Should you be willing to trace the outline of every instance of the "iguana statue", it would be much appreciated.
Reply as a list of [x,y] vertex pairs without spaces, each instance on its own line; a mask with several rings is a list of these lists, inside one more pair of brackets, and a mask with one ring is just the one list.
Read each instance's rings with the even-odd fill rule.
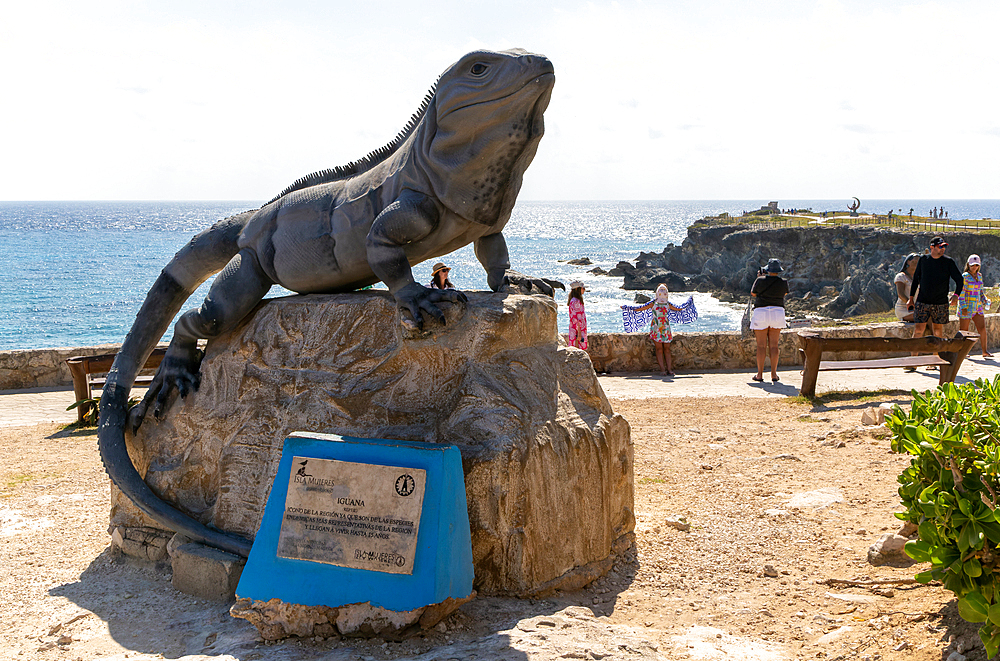
[[[165,526],[198,541],[246,556],[251,542],[208,527],[162,501],[145,483],[129,459],[124,438],[126,424],[135,433],[152,403],[159,419],[175,390],[182,398],[199,387],[201,354],[197,340],[214,338],[236,326],[276,283],[298,293],[345,293],[380,281],[386,284],[401,310],[419,327],[428,316],[445,321],[437,302],[465,303],[462,292],[429,289],[415,282],[410,266],[472,244],[493,291],[512,286],[552,294],[555,282],[529,278],[511,270],[503,232],[526,172],[543,134],[543,117],[554,83],[553,65],[543,56],[517,49],[502,52],[478,51],[467,54],[441,75],[415,115],[390,144],[349,165],[312,174],[299,180],[261,208],[224,219],[195,237],[171,259],[151,288],[115,360],[101,398],[98,438],[102,459],[112,480],[143,512]],[[181,315],[161,365],[142,403],[126,411],[127,399],[137,373],[188,297],[211,275],[220,271],[202,305]]]

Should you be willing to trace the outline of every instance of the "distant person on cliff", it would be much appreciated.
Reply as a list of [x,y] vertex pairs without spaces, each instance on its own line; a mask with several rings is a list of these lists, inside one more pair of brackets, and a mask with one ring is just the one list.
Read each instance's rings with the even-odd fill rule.
[[969,330],[970,321],[974,323],[979,334],[983,358],[993,358],[992,354],[988,350],[988,340],[984,316],[989,307],[989,302],[985,295],[983,279],[981,273],[981,260],[978,255],[973,254],[968,257],[963,274],[963,286],[958,299],[958,313],[960,321],[960,330]]
[[754,307],[749,327],[754,331],[757,346],[756,357],[758,370],[756,376],[752,377],[753,381],[762,382],[766,355],[769,355],[771,368],[771,382],[778,382],[777,367],[779,356],[779,348],[780,330],[786,326],[785,317],[784,298],[789,292],[788,283],[778,275],[783,270],[779,259],[772,258],[753,283],[750,294],[754,299]]
[[669,311],[681,312],[682,308],[669,303],[669,292],[666,284],[659,284],[656,290],[655,299],[636,309],[636,312],[652,308],[653,312],[650,329],[650,337],[654,341],[657,360],[662,375],[674,376],[675,374],[672,368],[672,357],[670,346],[672,339],[672,333],[669,318]]
[[569,321],[568,345],[585,350],[588,348],[587,333],[587,323],[583,299],[583,293],[585,289],[584,283],[580,281],[572,281],[570,285],[570,292],[568,297]]
[[[957,302],[965,284],[962,275],[953,259],[944,255],[948,244],[942,237],[934,237],[930,242],[930,254],[922,256],[918,261],[911,286],[908,304],[914,304],[914,338],[923,337],[926,325],[930,323],[933,336],[943,337],[944,325],[949,321],[949,305]],[[956,290],[949,300],[949,280],[955,280]]]
[[913,322],[914,318],[913,309],[913,305],[909,303],[909,295],[915,271],[920,255],[916,253],[910,253],[904,260],[900,270],[896,275],[894,280],[897,296],[897,300],[894,307],[895,314],[900,321],[909,322]]
[[455,287],[448,277],[451,269],[442,262],[439,262],[433,265],[432,274],[432,278],[428,288],[435,289],[445,290],[447,289],[454,290]]

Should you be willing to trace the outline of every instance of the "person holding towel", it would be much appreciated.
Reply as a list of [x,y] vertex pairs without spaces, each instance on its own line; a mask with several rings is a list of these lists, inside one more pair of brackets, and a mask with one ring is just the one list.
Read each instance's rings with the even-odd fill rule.
[[659,284],[656,290],[655,298],[635,311],[643,311],[651,308],[653,312],[650,329],[650,337],[654,341],[656,356],[662,375],[675,376],[672,366],[672,357],[670,349],[670,344],[672,340],[672,333],[669,318],[669,311],[681,311],[682,308],[675,306],[669,302],[669,292],[666,284]]

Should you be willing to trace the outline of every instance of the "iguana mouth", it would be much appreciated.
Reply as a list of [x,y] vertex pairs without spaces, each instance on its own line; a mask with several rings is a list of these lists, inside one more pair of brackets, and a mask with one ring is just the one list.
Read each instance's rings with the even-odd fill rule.
[[536,127],[540,125],[544,112],[547,108],[551,95],[554,84],[554,73],[545,73],[533,80],[530,84],[538,83],[544,79],[546,82],[546,89],[541,92],[537,98],[531,114],[532,132],[532,136],[536,135]]

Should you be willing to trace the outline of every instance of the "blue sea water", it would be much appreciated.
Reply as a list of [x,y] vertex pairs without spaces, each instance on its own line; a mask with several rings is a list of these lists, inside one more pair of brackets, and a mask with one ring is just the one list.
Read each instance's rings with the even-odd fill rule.
[[[0,350],[92,345],[123,340],[148,290],[164,265],[194,234],[222,218],[260,205],[261,201],[143,202],[0,202]],[[622,260],[633,260],[641,251],[660,252],[669,243],[680,243],[695,220],[722,212],[734,214],[759,208],[766,200],[719,201],[519,202],[505,231],[513,268],[529,274],[562,280],[581,279],[587,286],[586,307],[590,332],[622,331],[619,305],[633,301],[634,293],[621,289],[622,279],[587,273],[597,265],[608,270]],[[915,210],[918,215],[943,204],[952,219],[1000,218],[1000,200],[875,200],[864,203],[861,211]],[[693,294],[701,316],[695,323],[674,329],[679,332],[736,329],[742,307],[722,303],[705,294]],[[452,266],[451,279],[460,289],[487,290],[485,275],[469,246],[440,259]],[[783,200],[779,206],[844,211],[847,201]],[[413,268],[418,282],[429,282],[430,262]],[[565,294],[558,293],[561,330],[567,327]],[[196,306],[206,294],[210,280],[193,296],[186,307]],[[593,266],[571,266],[564,262],[581,257],[591,258]],[[275,287],[269,297],[291,293]],[[681,303],[688,294],[675,293],[673,297]]]

